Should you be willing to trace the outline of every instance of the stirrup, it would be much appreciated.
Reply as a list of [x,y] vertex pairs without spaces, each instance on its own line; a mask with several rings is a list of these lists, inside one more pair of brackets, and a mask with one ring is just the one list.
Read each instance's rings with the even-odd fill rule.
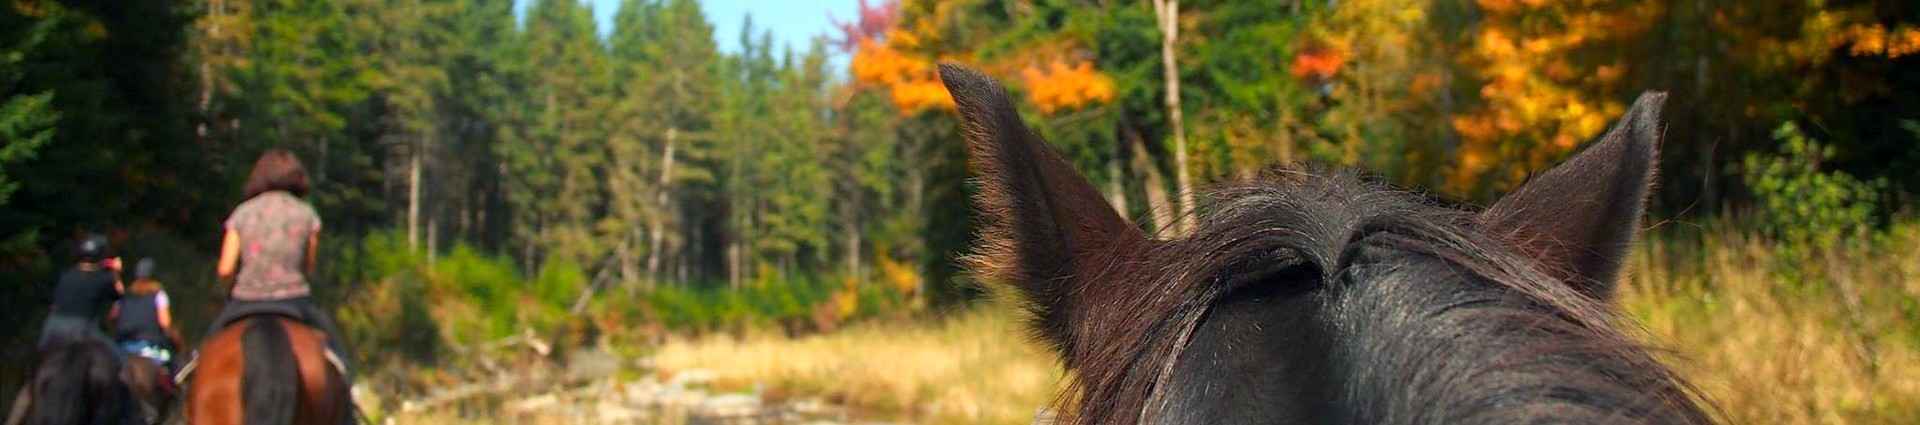
[[333,350],[330,348],[325,350],[324,351],[324,357],[329,364],[339,373],[344,377],[348,375],[348,370],[345,363],[339,355]]
[[183,365],[173,378],[176,385],[184,385],[190,378],[191,373],[197,368],[199,358],[197,350],[191,352],[189,360]]

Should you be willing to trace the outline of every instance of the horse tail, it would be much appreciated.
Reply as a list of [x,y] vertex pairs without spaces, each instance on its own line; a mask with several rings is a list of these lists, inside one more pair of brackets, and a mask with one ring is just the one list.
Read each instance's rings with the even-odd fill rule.
[[112,423],[125,412],[126,394],[120,384],[112,348],[82,340],[62,344],[47,352],[32,378],[33,407],[26,423],[31,424],[103,424]]
[[248,320],[248,328],[242,336],[244,373],[242,378],[244,422],[250,425],[286,425],[291,424],[298,405],[298,394],[300,386],[299,368],[291,348],[289,337],[284,325],[275,318],[261,317]]

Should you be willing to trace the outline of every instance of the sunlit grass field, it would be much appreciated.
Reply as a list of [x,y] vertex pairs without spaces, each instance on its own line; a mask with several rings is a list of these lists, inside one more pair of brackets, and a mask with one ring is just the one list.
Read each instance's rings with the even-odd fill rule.
[[670,342],[655,355],[659,366],[667,370],[709,369],[717,373],[717,387],[747,388],[760,384],[772,392],[821,397],[853,408],[867,417],[937,424],[1026,424],[1054,396],[1062,374],[1053,355],[1030,341],[1009,309],[981,307],[935,323],[868,323],[828,334],[795,339],[768,335],[744,337],[720,336]]
[[1669,350],[1668,360],[1712,399],[1730,423],[1830,424],[1835,423],[1920,424],[1920,255],[1920,225],[1897,225],[1875,253],[1860,249],[1833,249],[1799,272],[1824,276],[1825,282],[1798,282],[1778,277],[1781,265],[1774,246],[1730,233],[1714,234],[1692,244],[1656,240],[1636,254],[1633,276],[1622,294],[1624,309],[1648,331],[1649,344]]
[[[1920,256],[1920,226],[1904,225],[1892,231],[1879,249],[1837,250],[1817,267],[1829,283],[1793,282],[1780,277],[1774,246],[1735,233],[1692,229],[1707,236],[1682,241],[1657,234],[1637,251],[1619,301],[1629,317],[1646,331],[1647,344],[1665,351],[1667,361],[1696,383],[1728,423],[1812,424],[1843,423],[1920,424]],[[720,385],[744,388],[759,385],[772,391],[825,396],[884,417],[922,423],[1025,424],[1054,397],[1062,376],[1051,354],[1029,342],[1007,308],[990,304],[938,323],[870,323],[835,333],[794,339],[777,336],[719,336],[670,342],[656,355],[664,369],[710,369],[720,374]]]

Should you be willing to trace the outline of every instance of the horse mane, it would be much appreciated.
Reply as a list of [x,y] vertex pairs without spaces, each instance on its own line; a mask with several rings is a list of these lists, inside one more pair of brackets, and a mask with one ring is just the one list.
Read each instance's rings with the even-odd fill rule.
[[83,338],[54,342],[48,350],[42,352],[40,362],[31,378],[33,398],[30,414],[25,423],[34,425],[101,424],[118,424],[128,412],[128,395],[119,380],[114,349],[98,341]]
[[[1350,423],[1510,423],[1552,418],[1595,423],[1709,423],[1700,395],[1622,330],[1624,323],[1608,303],[1584,294],[1560,280],[1540,262],[1516,252],[1513,243],[1479,230],[1471,212],[1440,206],[1425,197],[1371,183],[1351,173],[1276,170],[1248,182],[1214,188],[1200,209],[1199,226],[1188,238],[1152,241],[1135,261],[1112,261],[1094,275],[1114,281],[1097,291],[1080,292],[1072,332],[1087,341],[1063,353],[1074,378],[1056,404],[1064,424],[1135,423],[1160,400],[1153,389],[1164,386],[1189,335],[1213,304],[1243,282],[1284,273],[1308,273],[1327,285],[1349,279],[1374,285],[1437,289],[1416,295],[1430,301],[1364,319],[1379,332],[1370,335],[1399,341],[1346,341],[1337,356],[1358,365],[1340,371],[1350,386],[1326,392],[1351,412]],[[1469,288],[1433,284],[1449,278]],[[1369,260],[1381,266],[1355,267],[1360,260]]]
[[247,329],[242,337],[244,371],[241,379],[244,422],[254,425],[290,425],[298,408],[301,384],[298,364],[293,352],[288,332],[278,316],[260,315],[246,319]]

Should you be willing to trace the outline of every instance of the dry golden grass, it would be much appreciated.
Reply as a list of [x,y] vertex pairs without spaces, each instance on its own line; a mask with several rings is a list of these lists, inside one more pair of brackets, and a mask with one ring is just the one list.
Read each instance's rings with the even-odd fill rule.
[[750,388],[756,385],[773,392],[822,397],[888,418],[935,424],[1028,424],[1038,409],[1050,402],[1061,381],[1061,371],[1052,354],[1030,342],[1008,309],[986,306],[937,323],[868,323],[830,334],[791,339],[778,336],[716,337],[670,342],[655,355],[658,366],[665,370],[709,369],[717,374],[716,385],[722,388]]
[[[1648,331],[1649,344],[1669,351],[1666,359],[1701,388],[1730,423],[1807,424],[1850,423],[1920,424],[1920,316],[1920,226],[1901,226],[1878,252],[1834,253],[1821,272],[1834,283],[1800,284],[1784,281],[1774,273],[1776,260],[1768,244],[1723,231],[1690,245],[1656,237],[1635,254],[1630,279],[1621,292],[1621,306]],[[1004,307],[988,306],[939,324],[870,324],[834,334],[793,339],[769,336],[743,338],[720,337],[671,343],[659,353],[660,365],[669,369],[702,368],[717,371],[725,385],[746,387],[757,383],[788,392],[825,395],[852,405],[900,414],[920,423],[1029,423],[1036,408],[1050,401],[1060,382],[1058,366],[1049,353],[1032,345]]]
[[[1739,424],[1920,424],[1920,224],[1899,226],[1878,251],[1846,250],[1827,253],[1830,258],[1810,271],[1826,282],[1798,283],[1781,279],[1774,251],[1770,245],[1732,232],[1710,231],[1704,241],[1685,241],[1657,235],[1636,252],[1619,301],[1630,317],[1646,330],[1648,344],[1665,350],[1665,359],[1698,386],[1717,407],[1725,422]],[[986,305],[938,322],[866,323],[831,334],[792,338],[773,335],[719,336],[671,341],[655,354],[663,371],[713,370],[718,390],[764,389],[766,393],[825,398],[866,413],[869,419],[940,424],[1028,424],[1038,408],[1049,403],[1063,381],[1053,354],[1031,343],[1008,307]],[[430,415],[405,421],[438,424]]]
[[1920,424],[1920,316],[1920,242],[1920,225],[1898,228],[1878,255],[1857,249],[1828,253],[1829,260],[1809,271],[1831,282],[1815,283],[1792,282],[1779,277],[1773,249],[1764,243],[1724,233],[1692,245],[1655,243],[1637,253],[1632,278],[1622,294],[1624,308],[1648,330],[1651,344],[1671,350],[1668,361],[1688,377],[1722,410],[1728,423],[1808,424],[1863,423]]

